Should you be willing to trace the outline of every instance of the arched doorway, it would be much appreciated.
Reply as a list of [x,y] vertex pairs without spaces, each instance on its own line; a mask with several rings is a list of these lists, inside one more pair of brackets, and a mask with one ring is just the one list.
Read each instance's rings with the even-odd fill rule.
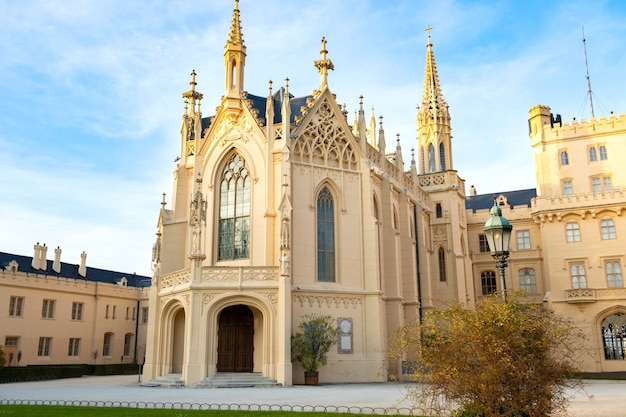
[[172,348],[171,373],[178,374],[182,373],[184,357],[185,327],[185,311],[181,308],[175,315],[173,319],[172,334]]
[[242,305],[236,305],[225,308],[220,314],[218,322],[218,349],[217,372],[253,372],[254,339],[254,319],[253,314],[249,307]]

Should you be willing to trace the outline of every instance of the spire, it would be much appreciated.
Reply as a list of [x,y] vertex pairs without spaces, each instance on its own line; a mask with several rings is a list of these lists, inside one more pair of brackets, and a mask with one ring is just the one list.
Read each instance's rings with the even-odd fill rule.
[[369,142],[372,146],[376,147],[376,123],[374,107],[372,105],[371,114],[371,118],[370,116],[368,135],[369,133]]
[[452,169],[451,143],[450,118],[448,106],[443,97],[441,89],[431,41],[431,29],[429,25],[426,29],[427,33],[427,47],[422,100],[421,105],[417,109],[418,152],[420,156],[420,173],[441,172]]
[[229,34],[224,53],[226,70],[225,89],[226,95],[230,97],[240,97],[243,91],[244,71],[246,52],[246,48],[244,44],[241,26],[238,6],[240,0],[235,0],[235,6]]
[[430,32],[433,28],[429,26],[425,29],[428,33],[426,61],[424,80],[424,84],[422,102],[422,107],[426,108],[430,108],[435,112],[443,109],[447,107],[447,103],[443,100],[434,54],[432,48],[431,36]]
[[322,45],[322,48],[320,52],[321,56],[320,60],[314,62],[315,67],[317,68],[321,75],[320,87],[319,89],[320,91],[327,87],[327,70],[334,70],[334,66],[331,60],[327,59],[327,55],[328,51],[326,49],[326,44],[327,42],[324,36],[321,41]]
[[383,116],[379,116],[379,133],[378,150],[384,157],[385,153],[385,150],[386,146],[384,133],[383,122]]
[[397,139],[397,144],[395,154],[395,163],[396,167],[400,169],[402,172],[404,169],[404,165],[401,147],[400,142],[400,135],[399,133],[396,135]]
[[284,94],[281,112],[283,126],[282,127],[283,130],[282,135],[285,144],[287,145],[291,142],[289,142],[291,134],[290,132],[291,124],[291,107],[289,91],[289,79],[285,78]]

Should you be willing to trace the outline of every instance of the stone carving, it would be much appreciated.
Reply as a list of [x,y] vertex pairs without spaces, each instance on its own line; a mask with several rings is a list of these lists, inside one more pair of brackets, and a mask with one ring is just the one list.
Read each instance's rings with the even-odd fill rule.
[[363,304],[363,297],[355,296],[325,296],[303,295],[294,295],[295,302],[299,302],[301,307],[303,307],[305,303],[310,307],[316,306],[320,308],[329,308],[333,306],[336,308],[341,308],[339,307],[347,308],[350,306],[353,308]]
[[356,152],[348,138],[347,134],[343,127],[339,122],[340,118],[336,117],[334,113],[333,108],[329,101],[325,99],[311,119],[306,127],[298,138],[294,140],[293,147],[293,157],[295,161],[352,170],[357,170],[358,166]]

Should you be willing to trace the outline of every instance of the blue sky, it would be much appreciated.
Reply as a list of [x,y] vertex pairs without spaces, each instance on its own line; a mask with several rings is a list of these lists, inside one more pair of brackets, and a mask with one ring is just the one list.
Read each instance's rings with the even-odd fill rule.
[[[133,1],[24,0],[0,2],[0,189],[0,251],[31,255],[35,242],[63,248],[62,261],[78,263],[81,251],[87,251],[87,265],[150,275],[150,255],[162,193],[166,192],[169,205],[183,108],[181,93],[187,90],[191,70],[195,68],[205,116],[212,115],[224,90],[223,52],[234,6],[233,0]],[[340,103],[346,103],[351,115],[363,94],[368,117],[373,105],[377,116],[382,115],[388,143],[399,132],[405,161],[410,161],[410,149],[415,147],[415,106],[421,101],[427,25],[433,26],[432,40],[442,88],[452,116],[454,169],[481,194],[535,187],[533,161],[527,133],[527,111],[536,104],[548,105],[565,120],[590,118],[581,29],[584,24],[596,116],[626,112],[626,3],[619,1],[524,1],[320,0],[309,2],[282,0],[240,0],[241,20],[247,51],[245,87],[251,94],[266,95],[269,79],[277,89],[288,76],[291,92],[297,96],[308,95],[320,82],[312,61],[319,59],[320,37],[324,36],[335,70],[329,74],[329,85]]]

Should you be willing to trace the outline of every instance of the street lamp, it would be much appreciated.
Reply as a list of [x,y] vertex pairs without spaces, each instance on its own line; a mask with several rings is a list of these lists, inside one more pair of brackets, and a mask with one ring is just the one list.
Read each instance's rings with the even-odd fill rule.
[[507,266],[507,260],[509,256],[509,246],[512,229],[513,228],[506,218],[503,217],[500,209],[497,204],[496,198],[494,196],[494,204],[490,211],[491,216],[486,222],[483,229],[491,252],[491,256],[496,260],[496,268],[500,269],[500,274],[502,282],[503,294],[504,301],[506,301],[506,292],[505,269]]

